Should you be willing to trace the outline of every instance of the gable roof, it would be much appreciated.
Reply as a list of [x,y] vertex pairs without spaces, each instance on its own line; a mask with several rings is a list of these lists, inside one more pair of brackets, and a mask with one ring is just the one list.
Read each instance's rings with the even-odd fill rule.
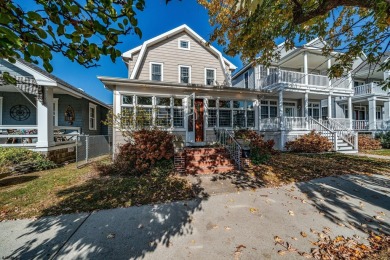
[[235,70],[237,67],[232,63],[223,57],[222,53],[212,46],[211,45],[207,46],[207,41],[205,40],[188,26],[184,24],[180,26],[158,36],[146,41],[141,45],[134,48],[122,54],[122,58],[132,59],[132,55],[137,52],[140,52],[140,55],[138,57],[133,70],[130,77],[133,80],[137,74],[144,56],[147,48],[172,36],[182,32],[185,32],[196,39],[198,39],[200,43],[202,43],[213,53],[219,58],[222,67],[225,71],[226,69],[225,63],[229,64],[230,69]]
[[64,87],[64,89],[69,90],[67,91],[75,92],[84,98],[99,104],[105,107],[109,108],[109,106],[103,102],[88,94],[84,91],[72,85],[44,70],[38,66],[34,64],[28,62],[22,59],[17,59],[17,64],[18,62],[27,67],[37,72],[47,78],[52,80],[58,84]]

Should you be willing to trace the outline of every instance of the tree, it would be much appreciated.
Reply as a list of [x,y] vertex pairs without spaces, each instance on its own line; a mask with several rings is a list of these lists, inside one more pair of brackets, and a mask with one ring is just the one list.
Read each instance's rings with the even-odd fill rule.
[[50,73],[53,69],[50,63],[53,52],[60,53],[66,57],[86,67],[97,66],[97,62],[102,55],[109,55],[113,62],[122,54],[116,47],[120,42],[118,37],[132,33],[141,37],[142,33],[139,27],[136,17],[136,10],[143,11],[145,6],[145,0],[39,0],[26,2],[14,0],[2,0],[0,4],[0,58],[6,58],[12,63],[18,58],[22,58],[29,62],[37,63],[42,60],[44,68]]
[[[390,70],[390,61],[383,63],[379,62],[389,48],[390,42],[390,0],[384,0],[260,0],[198,0],[198,2],[208,9],[211,25],[216,26],[209,40],[225,46],[225,52],[232,57],[240,53],[244,62],[252,62],[259,63],[269,66],[271,62],[280,59],[280,51],[276,51],[275,39],[283,39],[287,50],[291,49],[301,42],[308,41],[318,37],[327,43],[322,49],[323,56],[335,56],[337,62],[329,70],[329,77],[339,77],[351,69],[353,60],[363,52],[367,57],[367,61],[372,71],[379,70]],[[389,79],[384,83],[384,87],[390,88]],[[334,54],[335,51],[344,54]]]

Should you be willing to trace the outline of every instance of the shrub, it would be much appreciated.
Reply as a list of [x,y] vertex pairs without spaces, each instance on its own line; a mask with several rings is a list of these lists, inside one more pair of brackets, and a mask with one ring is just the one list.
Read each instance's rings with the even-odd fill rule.
[[358,148],[360,151],[373,150],[377,150],[382,148],[381,146],[381,142],[378,140],[373,138],[369,135],[359,135],[358,138]]
[[168,132],[156,129],[150,130],[142,129],[131,133],[131,140],[127,143],[120,147],[119,152],[114,161],[113,164],[107,165],[99,165],[98,168],[100,172],[104,175],[118,174],[125,175],[134,175],[138,176],[144,174],[150,174],[153,167],[159,162],[163,160],[172,160],[174,153],[173,142],[174,136]]
[[285,148],[289,151],[301,153],[317,153],[330,151],[333,147],[333,143],[327,138],[314,131],[314,130],[309,133],[301,136],[295,140],[287,142]]
[[239,129],[241,130],[235,131],[235,137],[237,138],[244,139],[249,141],[250,151],[250,158],[252,163],[256,165],[258,165],[263,163],[267,161],[273,154],[278,153],[273,149],[274,143],[275,145],[274,140],[271,140],[265,141],[263,137],[254,131],[252,130]]
[[386,132],[382,132],[378,134],[376,134],[375,138],[379,140],[381,143],[382,148],[389,149],[390,149],[390,131]]
[[32,151],[24,148],[13,148],[0,148],[0,173],[4,173],[12,171],[16,171],[16,169],[26,164],[26,168],[30,168],[25,172],[30,171],[36,171],[48,169],[56,167],[55,163],[49,160],[43,155],[37,152]]

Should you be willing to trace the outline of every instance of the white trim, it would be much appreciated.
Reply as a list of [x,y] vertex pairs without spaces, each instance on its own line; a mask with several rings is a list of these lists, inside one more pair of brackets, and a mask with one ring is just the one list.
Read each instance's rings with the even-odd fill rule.
[[[96,125],[97,119],[96,117],[97,113],[97,105],[92,103],[89,103],[88,116],[89,130],[97,130],[97,123]],[[91,127],[91,123],[90,110],[92,107],[94,110],[94,127]]]
[[182,82],[181,81],[181,67],[189,68],[189,80],[188,84],[189,83],[193,82],[191,80],[192,76],[191,78],[191,66],[185,65],[178,65],[178,82],[180,83],[187,84]]
[[[206,86],[214,86],[216,83],[216,69],[214,68],[206,68],[208,67],[204,68],[204,82]],[[208,85],[207,82],[207,70],[213,70],[214,72],[214,81],[212,85]]]
[[[190,50],[190,41],[186,39],[179,38],[178,41],[178,48],[182,50]],[[188,48],[185,48],[181,47],[181,42],[187,42],[188,46]]]
[[152,80],[152,65],[160,65],[161,67],[161,81],[162,83],[164,76],[163,78],[164,72],[164,67],[163,65],[165,64],[158,62],[149,62],[149,80]]
[[2,119],[3,105],[3,97],[0,97],[0,125],[4,124],[2,123]]
[[58,126],[58,102],[59,98],[53,98],[53,102],[54,106],[53,108],[54,116],[54,126]]
[[[131,74],[130,79],[135,79],[135,75],[137,75],[144,57],[147,47],[165,39],[180,32],[185,31],[195,38],[199,39],[199,43],[203,44],[206,48],[210,48],[212,52],[218,56],[221,64],[222,68],[226,71],[225,63],[227,63],[230,69],[235,70],[237,67],[221,55],[223,54],[211,45],[207,45],[207,41],[205,40],[199,35],[189,27],[185,24],[180,26],[158,36],[144,42],[141,48],[137,47],[123,54],[122,57],[127,58],[132,58],[132,50],[140,50],[140,53],[138,57],[133,70]],[[227,77],[227,75],[224,76]]]

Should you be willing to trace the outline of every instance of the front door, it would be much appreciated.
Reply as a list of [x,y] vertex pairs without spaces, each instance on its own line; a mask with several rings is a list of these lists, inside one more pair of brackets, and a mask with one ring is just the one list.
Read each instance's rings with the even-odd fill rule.
[[295,107],[289,106],[284,106],[284,116],[287,117],[295,117],[296,115],[295,111]]
[[198,142],[203,142],[204,140],[204,103],[203,99],[195,99],[195,109],[194,113],[195,117],[195,141]]

